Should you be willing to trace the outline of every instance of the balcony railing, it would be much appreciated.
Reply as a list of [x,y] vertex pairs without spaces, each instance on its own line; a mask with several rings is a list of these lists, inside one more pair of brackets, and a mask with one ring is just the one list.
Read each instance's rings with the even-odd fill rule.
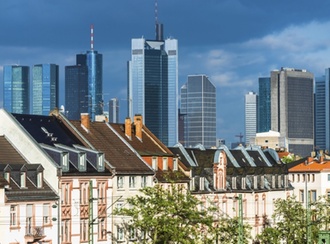
[[25,235],[26,238],[33,239],[33,241],[36,241],[41,239],[45,237],[44,232],[44,227],[40,226],[36,226],[34,227],[30,226],[26,226],[26,230]]

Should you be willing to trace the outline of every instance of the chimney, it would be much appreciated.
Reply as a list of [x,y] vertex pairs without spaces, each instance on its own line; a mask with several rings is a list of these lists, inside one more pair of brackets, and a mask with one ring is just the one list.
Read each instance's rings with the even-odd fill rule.
[[132,134],[131,129],[131,120],[128,116],[125,120],[125,135],[131,139]]
[[135,115],[134,118],[135,132],[135,136],[142,141],[142,115]]
[[89,132],[90,128],[90,123],[89,114],[87,113],[81,113],[81,125],[86,128]]

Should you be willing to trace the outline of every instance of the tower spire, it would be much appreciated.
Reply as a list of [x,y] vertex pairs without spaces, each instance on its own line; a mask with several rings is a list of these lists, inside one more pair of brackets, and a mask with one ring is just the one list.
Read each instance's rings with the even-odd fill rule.
[[155,24],[156,40],[158,41],[162,41],[163,39],[163,26],[162,24],[158,22],[158,2],[159,1],[155,0]]
[[95,50],[94,49],[94,26],[92,23],[90,26],[90,43],[91,51]]

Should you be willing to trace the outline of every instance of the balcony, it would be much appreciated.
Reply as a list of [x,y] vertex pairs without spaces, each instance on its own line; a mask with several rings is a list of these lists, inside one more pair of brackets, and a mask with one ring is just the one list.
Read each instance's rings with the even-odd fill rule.
[[44,232],[44,228],[40,226],[32,227],[33,226],[28,226],[27,225],[25,234],[25,238],[28,244],[29,243],[33,243],[38,241],[44,238],[45,237]]

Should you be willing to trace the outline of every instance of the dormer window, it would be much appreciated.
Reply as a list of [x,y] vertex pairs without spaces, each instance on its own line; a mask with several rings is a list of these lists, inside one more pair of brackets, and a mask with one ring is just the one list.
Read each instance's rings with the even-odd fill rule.
[[105,166],[104,161],[104,154],[100,154],[98,158],[98,167],[97,167],[99,172],[105,171],[104,170]]
[[37,177],[37,188],[42,188],[43,186],[43,172],[38,172]]
[[20,177],[20,184],[21,188],[26,188],[26,172],[21,172]]
[[236,177],[232,177],[232,189],[236,189],[237,188],[236,183]]
[[242,187],[242,189],[246,189],[246,178],[244,177],[243,176],[241,181]]
[[4,172],[4,177],[6,181],[10,184],[10,173],[8,172]]
[[258,188],[258,176],[254,176],[254,187],[253,185],[254,189],[256,189]]

